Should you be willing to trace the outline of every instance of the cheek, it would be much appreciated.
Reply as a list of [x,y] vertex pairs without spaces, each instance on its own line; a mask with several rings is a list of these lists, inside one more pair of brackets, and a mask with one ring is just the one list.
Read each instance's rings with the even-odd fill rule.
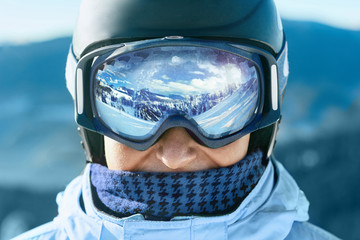
[[104,137],[104,146],[106,161],[107,165],[110,170],[122,170],[127,171],[133,169],[138,163],[137,159],[141,159],[142,155],[144,155],[144,152],[137,151],[133,149],[115,141],[107,137]]
[[213,159],[218,165],[222,167],[226,167],[234,164],[238,162],[246,156],[248,148],[250,138],[250,134],[249,134],[232,143],[223,147],[216,149],[211,149],[210,156],[213,156]]
[[[155,146],[145,151],[137,151],[133,149],[104,136],[104,146],[107,165],[110,170],[136,171],[169,171],[161,161],[155,157],[156,150],[160,149]],[[250,135],[247,135],[226,146],[216,149],[211,149],[197,144],[194,148],[196,151],[197,158],[182,170],[186,171],[193,171],[202,170],[219,167],[226,167],[235,164],[246,156]]]

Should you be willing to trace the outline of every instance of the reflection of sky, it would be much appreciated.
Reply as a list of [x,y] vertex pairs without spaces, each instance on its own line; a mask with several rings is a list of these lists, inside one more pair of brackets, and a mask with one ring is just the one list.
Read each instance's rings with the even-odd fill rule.
[[275,0],[278,7],[280,13],[283,18],[295,20],[309,21],[313,21],[341,28],[349,29],[354,30],[360,30],[360,0],[300,0]]
[[29,0],[0,0],[0,44],[4,42],[15,43],[24,43],[49,39],[66,36],[70,36],[75,24],[80,3],[80,0],[63,0],[59,1],[37,0],[27,1]]
[[118,58],[115,62],[111,61],[105,66],[104,71],[99,71],[98,77],[102,79],[106,79],[109,85],[113,84],[116,88],[125,87],[129,89],[139,90],[147,87],[151,92],[162,95],[177,94],[183,95],[208,93],[216,91],[217,92],[225,89],[230,85],[238,87],[252,78],[256,77],[256,71],[253,64],[241,57],[231,54],[208,48],[178,47],[162,47],[143,50],[140,52],[129,53]]

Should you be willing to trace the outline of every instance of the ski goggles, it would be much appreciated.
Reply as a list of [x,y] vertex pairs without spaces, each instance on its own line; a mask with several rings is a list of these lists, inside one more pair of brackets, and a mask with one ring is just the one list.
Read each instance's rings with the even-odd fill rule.
[[176,37],[164,38],[117,44],[100,48],[88,53],[79,60],[76,67],[76,75],[74,83],[68,83],[68,89],[74,94],[76,122],[81,126],[109,137],[137,150],[145,150],[154,144],[165,131],[174,127],[183,127],[200,143],[213,149],[224,146],[247,134],[276,122],[280,117],[279,100],[285,87],[287,76],[286,71],[279,71],[278,66],[287,66],[286,45],[277,60],[273,55],[261,49],[230,42],[204,40]]

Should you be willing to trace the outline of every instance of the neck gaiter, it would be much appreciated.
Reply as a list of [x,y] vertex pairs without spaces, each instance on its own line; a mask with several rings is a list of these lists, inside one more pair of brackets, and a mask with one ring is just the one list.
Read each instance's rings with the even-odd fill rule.
[[92,186],[92,190],[95,206],[100,210],[116,217],[124,217],[139,213],[149,220],[169,220],[176,216],[188,216],[192,215],[213,216],[228,213],[234,211],[255,186],[266,168],[262,164],[262,158],[263,154],[260,150],[251,154],[232,166],[202,171],[190,172],[163,172],[159,173],[149,172],[140,172],[118,171],[110,170],[106,167],[99,164],[91,164],[90,175]]

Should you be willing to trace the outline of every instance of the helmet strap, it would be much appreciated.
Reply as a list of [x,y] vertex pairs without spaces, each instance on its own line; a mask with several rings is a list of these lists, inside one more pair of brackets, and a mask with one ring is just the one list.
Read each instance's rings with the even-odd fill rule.
[[248,150],[248,154],[260,149],[262,150],[264,154],[263,159],[263,164],[265,164],[266,165],[272,153],[276,143],[276,134],[278,129],[278,125],[279,121],[276,122],[264,128],[258,130],[250,134],[250,140]]
[[78,131],[82,139],[81,143],[85,152],[87,162],[98,163],[104,166],[107,166],[105,156],[103,135],[100,134],[89,130],[82,127],[78,127]]

